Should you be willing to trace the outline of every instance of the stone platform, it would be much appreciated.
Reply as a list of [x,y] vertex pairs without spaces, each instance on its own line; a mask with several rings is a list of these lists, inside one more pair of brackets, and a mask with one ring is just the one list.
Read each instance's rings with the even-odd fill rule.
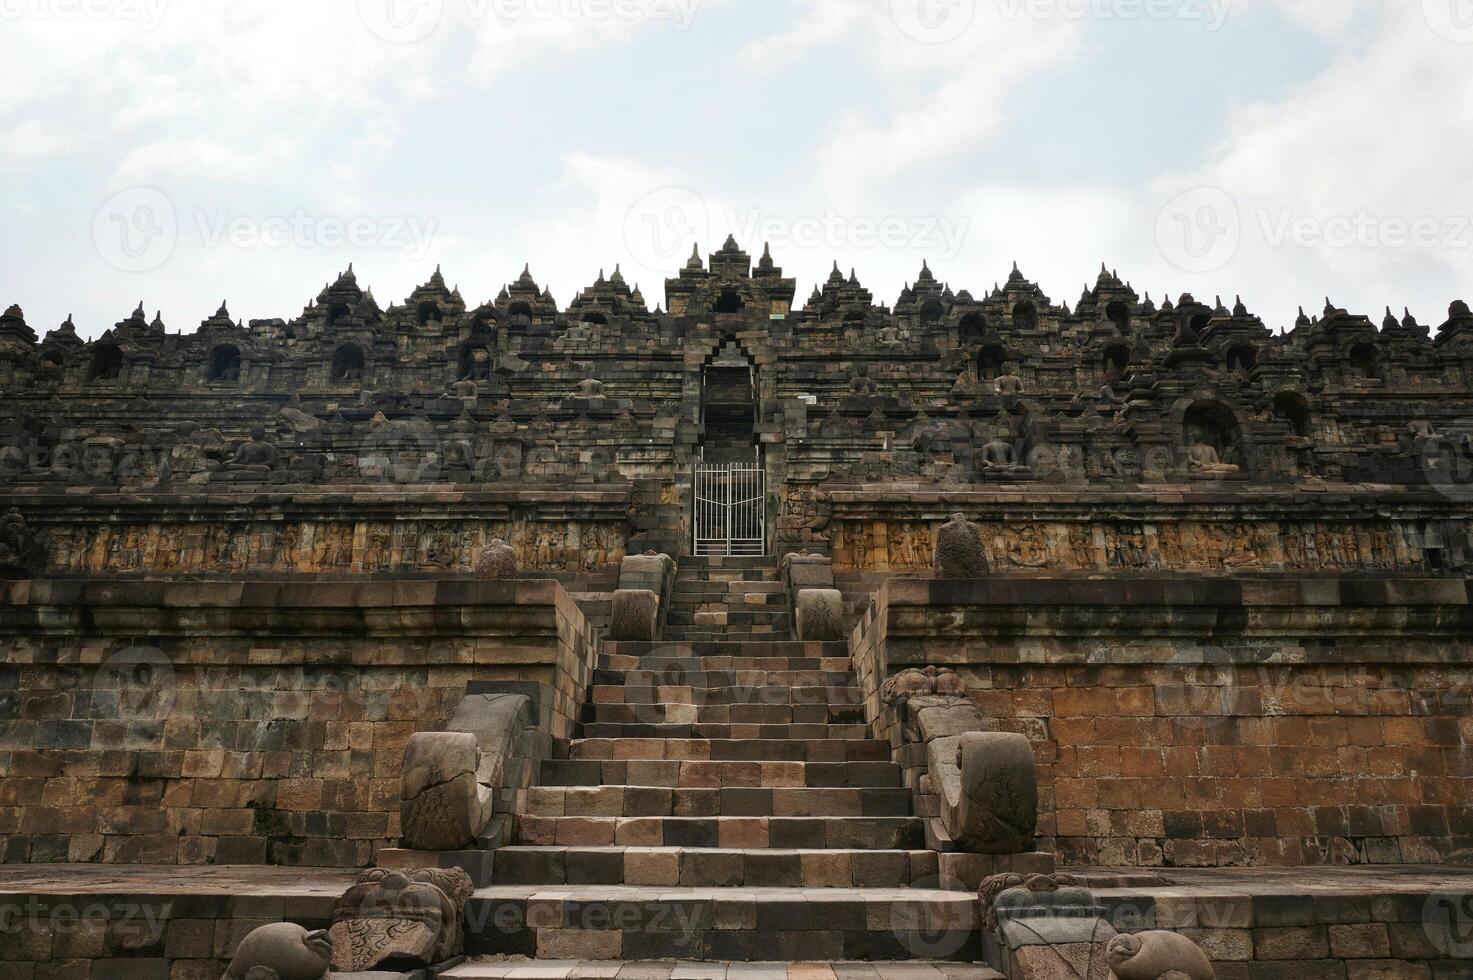
[[[1215,961],[1220,980],[1421,979],[1473,978],[1473,867],[1382,867],[1280,869],[1069,869],[1093,888],[1111,923],[1121,930],[1172,928],[1198,941]],[[358,876],[355,870],[236,867],[0,865],[0,906],[7,935],[0,962],[21,966],[14,979],[53,974],[32,971],[68,963],[68,977],[212,978],[239,939],[261,923],[286,919],[316,928],[327,924],[335,898]],[[522,980],[740,980],[785,976],[792,980],[984,980],[964,962],[842,965],[842,956],[813,962],[820,945],[805,946],[801,916],[844,912],[843,889],[720,889],[665,889],[659,898],[675,912],[699,915],[697,934],[733,943],[771,941],[769,955],[785,956],[793,965],[741,962],[668,953],[641,955],[639,929],[619,930],[619,887],[496,886],[478,891],[470,905],[472,944],[486,957],[488,941],[528,934],[527,921],[503,922],[504,908],[523,908],[534,922],[551,915],[561,924],[568,909],[616,918],[575,929],[552,924],[533,930],[546,951],[594,943],[586,953],[536,958],[513,954],[470,961],[450,976]],[[976,901],[970,893],[897,888],[866,896],[865,925],[835,934],[894,933],[893,915],[912,910],[934,927],[937,916],[974,936]]]

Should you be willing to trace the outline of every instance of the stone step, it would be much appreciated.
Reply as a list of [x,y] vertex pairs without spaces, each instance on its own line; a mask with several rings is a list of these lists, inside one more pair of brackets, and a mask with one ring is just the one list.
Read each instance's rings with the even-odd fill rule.
[[638,786],[722,788],[733,787],[789,788],[898,787],[902,785],[900,767],[892,762],[802,762],[626,760],[560,760],[545,760],[540,764],[538,784],[546,786]]
[[722,568],[720,569],[711,569],[698,577],[677,575],[676,582],[677,588],[686,583],[726,583],[748,581],[779,581],[779,575],[775,569],[742,568]]
[[670,639],[683,642],[704,643],[727,641],[743,641],[758,642],[766,640],[788,640],[792,631],[788,628],[776,629],[764,627],[749,627],[733,628],[719,631],[692,626],[672,628],[669,632]]
[[786,593],[782,581],[764,580],[733,580],[719,583],[703,582],[698,580],[686,581],[677,580],[671,594],[674,601],[715,599],[735,599],[739,601],[743,596],[770,596],[783,597]]
[[673,608],[666,622],[666,630],[678,634],[699,631],[715,632],[719,629],[726,634],[736,635],[746,632],[753,634],[772,631],[777,628],[787,629],[791,622],[789,614],[764,610],[760,612],[733,612],[723,609],[718,612],[682,612]]
[[[579,729],[579,737],[583,739],[780,739],[869,739],[869,726],[861,722],[850,724],[812,724],[790,723],[767,724],[749,723],[641,723],[621,720],[583,722]],[[603,708],[637,708],[641,706],[599,706]]]
[[805,725],[860,724],[865,721],[862,704],[703,704],[604,703],[585,705],[582,711],[582,720],[594,723],[623,723],[641,725],[675,724],[762,725]]
[[768,670],[690,670],[673,661],[655,667],[645,666],[629,670],[597,669],[593,677],[593,685],[620,685],[633,687],[684,686],[695,688],[750,687],[782,686],[789,687],[850,687],[857,684],[857,676],[853,670],[846,669],[837,671],[786,669]]
[[529,789],[525,813],[534,816],[669,816],[681,817],[750,816],[804,817],[820,814],[834,816],[904,817],[912,815],[913,797],[907,788],[681,788],[629,786],[540,786]]
[[981,958],[976,895],[972,892],[917,889],[690,889],[595,885],[499,886],[479,891],[466,905],[468,954],[523,956],[542,959],[718,961],[900,961],[914,959],[972,962]]
[[857,740],[843,739],[643,739],[626,737],[613,739],[575,739],[568,745],[568,758],[572,760],[673,760],[787,762],[889,762],[891,755],[889,742],[872,739]]
[[774,657],[836,658],[849,656],[847,642],[804,642],[784,639],[732,640],[722,638],[709,641],[608,641],[603,644],[603,654],[653,658],[682,658],[724,656],[757,658]]
[[826,763],[890,761],[891,753],[888,743],[870,738],[867,733],[859,738],[791,738],[769,737],[707,738],[699,737],[673,738],[622,734],[610,737],[580,737],[564,743],[557,751],[558,757],[574,760],[678,761]]
[[779,564],[779,558],[775,556],[738,555],[734,556],[710,555],[693,555],[680,558],[677,564],[681,572],[693,573],[699,570],[718,568],[741,568],[776,569]]
[[614,670],[681,670],[690,672],[771,670],[782,671],[813,670],[827,672],[843,672],[852,670],[852,660],[847,656],[821,657],[795,656],[694,656],[644,657],[606,653],[599,658],[599,669]]
[[535,847],[513,846],[499,849],[494,856],[493,880],[499,885],[633,885],[669,887],[862,888],[940,887],[939,862],[936,852],[893,850],[642,847]]
[[549,817],[525,815],[519,817],[514,843],[531,846],[632,846],[645,847],[857,849],[924,849],[926,845],[921,819],[916,817],[773,816],[655,817]]
[[1004,980],[1003,976],[985,965],[955,962],[930,962],[920,961],[859,963],[849,962],[676,962],[672,960],[649,962],[578,960],[484,960],[473,960],[440,975],[448,980]]
[[749,687],[694,687],[683,684],[654,687],[611,685],[593,685],[591,692],[593,704],[681,704],[702,705],[763,704],[820,705],[861,704],[863,699],[858,685],[814,686],[764,685]]

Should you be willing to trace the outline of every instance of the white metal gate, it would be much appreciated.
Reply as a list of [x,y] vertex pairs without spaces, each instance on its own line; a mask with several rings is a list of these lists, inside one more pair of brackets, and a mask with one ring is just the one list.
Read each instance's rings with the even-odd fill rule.
[[694,480],[694,554],[698,556],[761,556],[766,554],[766,526],[765,474],[762,467],[748,464],[712,464],[700,463],[696,465]]

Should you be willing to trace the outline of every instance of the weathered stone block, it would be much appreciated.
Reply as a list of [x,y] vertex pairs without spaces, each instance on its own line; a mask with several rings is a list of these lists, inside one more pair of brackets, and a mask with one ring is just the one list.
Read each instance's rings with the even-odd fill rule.
[[966,579],[986,577],[990,571],[979,527],[965,519],[964,515],[958,514],[937,533],[935,552],[935,572],[939,579]]
[[973,733],[936,739],[929,744],[928,763],[931,775],[941,791],[945,829],[962,848],[984,854],[1015,853],[1031,850],[1037,824],[1038,798],[1037,774],[1031,745],[1025,737],[1011,733]]
[[657,639],[660,602],[659,597],[655,592],[647,590],[621,590],[614,595],[610,624],[610,638],[617,641],[652,641]]
[[806,642],[843,640],[843,602],[841,593],[831,589],[802,589],[797,596],[795,620],[799,639]]

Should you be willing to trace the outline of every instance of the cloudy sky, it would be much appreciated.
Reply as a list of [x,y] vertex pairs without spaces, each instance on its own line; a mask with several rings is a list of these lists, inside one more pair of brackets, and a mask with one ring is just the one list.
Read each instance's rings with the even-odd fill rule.
[[1473,293],[1473,0],[0,0],[0,304],[18,303],[42,333],[73,312],[82,335],[96,336],[142,302],[174,331],[191,331],[225,299],[237,318],[291,317],[349,261],[382,302],[401,299],[439,264],[472,304],[492,297],[528,263],[561,303],[617,263],[654,304],[695,241],[710,252],[730,231],[756,255],[766,240],[805,296],[836,260],[889,304],[925,260],[956,289],[987,290],[1016,261],[1056,299],[1073,302],[1104,260],[1143,292],[1241,295],[1274,328],[1290,324],[1299,303],[1318,311],[1326,298],[1366,314],[1408,304],[1424,322],[1441,323],[1449,301]]

